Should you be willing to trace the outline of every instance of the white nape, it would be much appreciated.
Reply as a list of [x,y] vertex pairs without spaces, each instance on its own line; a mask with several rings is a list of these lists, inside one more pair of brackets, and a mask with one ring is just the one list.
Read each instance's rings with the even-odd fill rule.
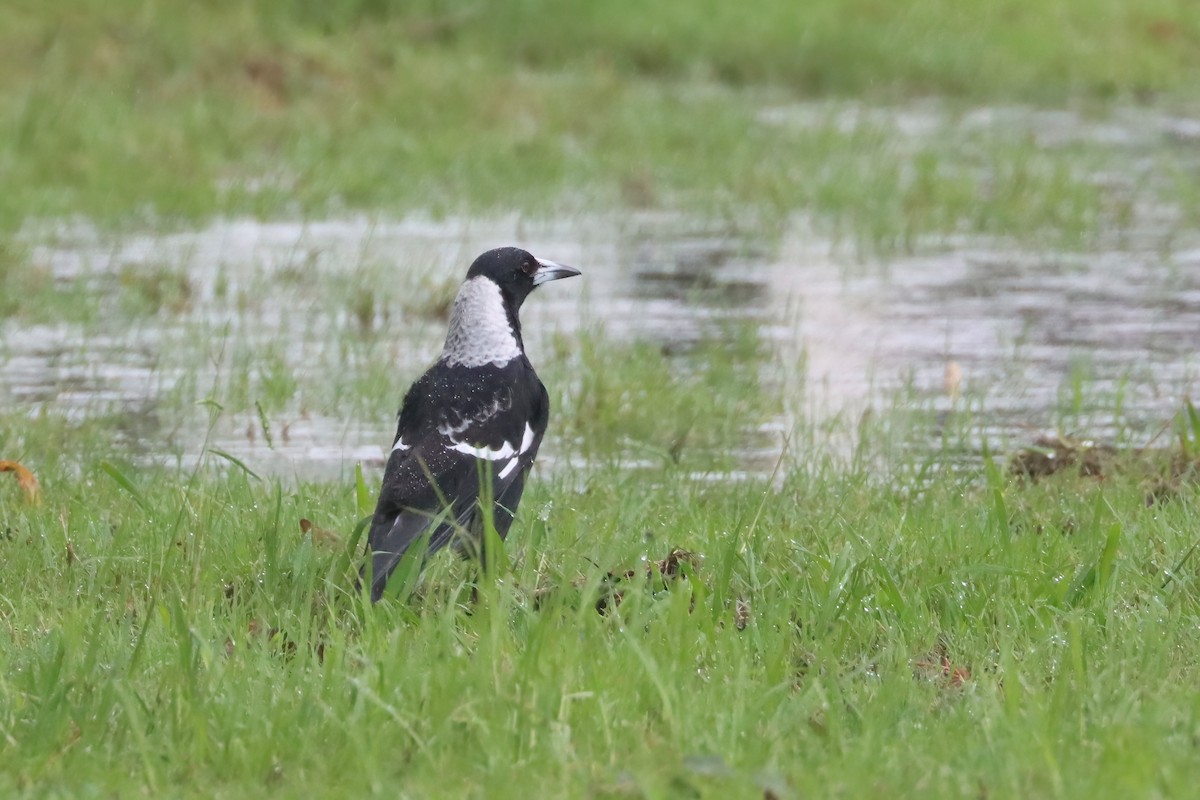
[[478,367],[488,364],[502,366],[520,355],[521,351],[513,332],[499,286],[487,276],[477,276],[464,282],[453,304],[447,336],[440,361],[452,366]]

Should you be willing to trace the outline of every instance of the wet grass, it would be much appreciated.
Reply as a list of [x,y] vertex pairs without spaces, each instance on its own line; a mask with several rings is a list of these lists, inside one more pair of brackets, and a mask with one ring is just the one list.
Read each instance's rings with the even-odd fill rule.
[[635,10],[612,4],[585,10],[540,2],[404,5],[371,2],[210,4],[182,10],[155,0],[112,4],[24,4],[0,38],[0,123],[14,134],[0,141],[0,228],[15,230],[27,220],[81,214],[107,225],[160,226],[222,213],[291,217],[361,209],[444,213],[518,209],[561,216],[599,208],[676,208],[767,223],[800,209],[818,212],[836,230],[875,249],[905,246],[922,233],[979,232],[1082,240],[1129,223],[1128,213],[1141,199],[1196,206],[1189,155],[1161,141],[1142,156],[1159,160],[1150,179],[1136,171],[1112,185],[1095,176],[1129,160],[1126,149],[1095,141],[1049,151],[1032,138],[987,137],[957,145],[938,135],[900,144],[888,124],[867,124],[850,133],[833,118],[801,127],[763,123],[762,110],[803,101],[861,99],[886,104],[937,95],[954,107],[994,103],[1051,103],[1103,119],[1111,103],[1146,103],[1149,111],[1194,105],[1200,32],[1185,3],[1009,3],[1001,10],[930,0],[898,6],[881,2],[768,3],[749,16],[714,3],[669,2]]
[[[471,602],[467,567],[447,557],[436,562],[413,597],[368,610],[352,592],[353,525],[370,508],[371,480],[362,499],[352,477],[315,484],[260,480],[213,453],[193,473],[137,467],[115,454],[102,420],[78,424],[0,416],[0,448],[35,467],[43,484],[42,504],[28,505],[13,482],[0,483],[0,675],[0,788],[5,794],[304,795],[670,796],[735,797],[890,794],[1085,797],[1187,794],[1194,761],[1200,580],[1194,562],[1199,494],[1194,474],[1148,505],[1145,489],[1152,463],[1092,472],[1069,468],[1031,480],[996,465],[951,474],[897,461],[886,476],[848,466],[795,439],[773,490],[762,479],[708,482],[664,459],[654,472],[602,468],[539,475],[524,504],[500,574]],[[676,547],[701,555],[673,576],[640,578],[642,558],[663,559]],[[1174,456],[1195,456],[1198,431],[1181,423]],[[630,569],[614,605],[610,574]],[[615,404],[621,392],[603,385],[590,388]]]
[[[244,429],[269,452],[305,414],[386,427],[403,389],[439,344],[452,279],[407,255],[340,268],[314,252],[245,272],[145,260],[63,276],[35,258],[33,245],[58,235],[37,221],[84,214],[102,228],[169,229],[220,213],[276,217],[512,211],[561,218],[600,210],[669,209],[766,236],[791,213],[813,213],[827,231],[871,251],[918,247],[924,234],[979,233],[1075,248],[1143,229],[1147,209],[1186,220],[1200,207],[1192,148],[1167,136],[1114,142],[1085,135],[1046,141],[1039,123],[964,126],[972,106],[1014,103],[1069,108],[1087,127],[1132,104],[1149,114],[1194,108],[1200,31],[1187,3],[808,2],[759,4],[753,14],[718,3],[629,4],[308,2],[177,4],[18,3],[0,37],[0,230],[33,230],[0,244],[0,316],[10,332],[69,324],[80,362],[109,363],[112,347],[160,380],[147,404],[66,412],[0,408],[0,456],[31,466],[42,484],[40,504],[0,473],[0,795],[649,797],[958,796],[1185,796],[1194,788],[1200,603],[1198,564],[1200,423],[1192,412],[1147,450],[1048,439],[1008,463],[977,459],[978,421],[965,410],[946,419],[943,450],[912,447],[931,416],[880,413],[856,422],[850,457],[822,445],[839,422],[798,421],[774,479],[742,473],[745,445],[778,416],[777,365],[750,324],[712,324],[682,351],[618,337],[595,322],[579,336],[545,333],[536,361],[554,397],[553,429],[500,569],[472,601],[469,566],[440,557],[411,596],[367,609],[353,590],[357,522],[370,511],[378,475],[279,480],[207,440],[194,464],[183,427]],[[1065,378],[1056,419],[1079,435],[1090,421],[1120,418],[1119,401],[1093,402],[1083,373]],[[932,94],[932,126],[914,135],[895,120],[853,117],[861,99],[893,113],[920,112]]]
[[[56,280],[49,268],[32,272],[12,271],[10,281],[24,290],[8,315],[12,331],[25,330],[21,352],[35,352],[47,367],[31,381],[0,389],[49,402],[53,414],[78,401],[84,415],[152,418],[154,425],[134,432],[137,445],[160,457],[195,455],[209,406],[222,411],[220,439],[272,446],[271,432],[285,437],[291,424],[316,417],[339,430],[359,423],[388,436],[402,392],[438,354],[461,271],[402,253],[390,264],[369,256],[321,258],[300,247],[283,263],[257,263],[225,270],[164,249],[163,260],[100,263]],[[531,354],[565,412],[556,418],[555,434],[578,443],[577,456],[600,463],[667,463],[701,469],[734,467],[749,430],[781,409],[779,399],[763,391],[760,373],[766,353],[755,322],[737,317],[703,322],[694,341],[672,338],[670,345],[608,335],[602,313],[582,311],[583,319],[564,318],[526,332]],[[535,325],[545,321],[536,307],[529,312]],[[104,244],[90,252],[105,254]]]
[[[129,337],[156,318],[171,323],[157,339],[158,370],[184,369],[155,410],[161,429],[145,432],[146,412],[133,407],[76,418],[15,408],[0,413],[0,454],[33,468],[43,485],[38,506],[4,473],[0,492],[0,794],[304,795],[677,796],[975,795],[1084,797],[1187,793],[1194,754],[1200,579],[1195,568],[1200,423],[1191,413],[1159,440],[1166,453],[1112,449],[1041,474],[976,460],[943,470],[947,453],[893,442],[901,429],[886,412],[860,423],[857,451],[842,459],[800,424],[774,478],[736,476],[747,435],[779,413],[770,354],[751,325],[719,323],[683,350],[614,338],[601,325],[541,338],[536,361],[554,396],[553,427],[536,480],[526,498],[501,571],[472,602],[468,566],[441,557],[412,595],[369,610],[353,592],[357,522],[369,512],[378,476],[369,470],[361,487],[350,472],[318,482],[258,477],[259,467],[211,445],[195,467],[153,467],[142,450],[148,438],[167,448],[175,414],[209,414],[214,427],[251,418],[264,442],[305,406],[347,422],[388,419],[417,366],[397,368],[395,348],[437,349],[446,294],[433,271],[382,283],[370,259],[348,275],[302,256],[269,272],[231,275],[178,291],[181,265],[155,264],[82,276],[99,313],[82,329]],[[1084,371],[1064,381],[1062,424],[1116,415],[1120,398],[1097,398]],[[286,292],[298,327],[279,329],[268,317]],[[679,549],[698,554],[663,576],[654,563]],[[954,416],[961,448],[978,422]],[[47,296],[31,307],[53,317],[58,301]],[[365,309],[363,286],[380,285]]]

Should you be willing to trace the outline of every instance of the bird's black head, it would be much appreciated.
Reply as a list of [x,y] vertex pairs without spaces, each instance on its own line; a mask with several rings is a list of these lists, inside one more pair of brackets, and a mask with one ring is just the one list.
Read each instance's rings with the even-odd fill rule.
[[511,310],[515,312],[535,287],[547,282],[581,274],[578,269],[535,257],[527,251],[514,247],[502,247],[485,252],[474,261],[467,274],[467,280],[481,276],[489,278],[499,286]]

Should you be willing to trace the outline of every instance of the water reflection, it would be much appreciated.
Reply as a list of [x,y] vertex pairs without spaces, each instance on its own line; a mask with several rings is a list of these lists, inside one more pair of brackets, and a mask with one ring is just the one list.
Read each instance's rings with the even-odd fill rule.
[[[843,255],[798,215],[776,240],[667,213],[550,221],[358,217],[312,222],[219,221],[195,231],[109,236],[77,222],[27,231],[32,263],[64,287],[83,287],[91,304],[78,320],[32,325],[10,317],[0,328],[0,402],[77,417],[93,414],[120,414],[126,441],[151,453],[197,454],[208,432],[202,409],[191,424],[164,423],[163,404],[188,405],[237,370],[267,375],[272,355],[300,387],[320,382],[333,369],[356,368],[354,347],[337,345],[350,325],[378,333],[399,373],[412,377],[436,355],[445,328],[434,308],[377,306],[371,284],[403,271],[429,276],[431,299],[451,291],[474,254],[499,243],[512,243],[586,270],[580,290],[541,293],[525,314],[527,344],[534,355],[549,349],[551,335],[602,324],[609,336],[655,340],[668,352],[684,352],[731,320],[754,322],[775,355],[763,369],[767,385],[784,397],[788,416],[747,439],[746,467],[769,468],[780,433],[795,422],[844,414],[847,420],[906,389],[915,406],[930,410],[924,433],[937,436],[966,404],[983,423],[973,435],[1025,443],[1039,430],[1085,425],[1087,436],[1150,438],[1196,389],[1200,368],[1200,235],[1175,221],[1124,233],[1093,253],[1032,250],[986,239],[956,238],[929,242],[912,254],[865,265]],[[278,417],[269,449],[253,412],[224,418],[209,442],[267,471],[323,475],[358,461],[381,463],[392,423],[321,412],[300,402]],[[180,278],[180,297],[165,301],[151,290],[147,302],[175,302],[168,313],[129,314],[117,306],[130,292],[128,276],[158,269]],[[238,363],[224,342],[242,343],[257,356]],[[1167,119],[1156,133],[1193,134]],[[329,304],[330,290],[345,291],[345,302]],[[919,115],[901,121],[918,131],[924,123]],[[198,330],[210,333],[213,342],[194,342]],[[1071,137],[1060,119],[1057,140]]]

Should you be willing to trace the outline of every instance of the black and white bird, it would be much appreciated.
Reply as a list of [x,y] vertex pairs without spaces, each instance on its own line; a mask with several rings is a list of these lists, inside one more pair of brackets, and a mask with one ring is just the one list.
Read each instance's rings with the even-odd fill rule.
[[499,536],[506,536],[523,491],[526,475],[538,451],[549,417],[549,396],[525,353],[518,313],[523,301],[540,284],[581,274],[579,270],[540,258],[513,246],[483,252],[471,266],[453,304],[445,343],[440,358],[405,394],[368,539],[371,562],[371,599],[377,602],[406,550],[427,535],[426,555],[452,543],[462,552],[480,548],[483,516],[481,502],[493,501],[493,523]]

